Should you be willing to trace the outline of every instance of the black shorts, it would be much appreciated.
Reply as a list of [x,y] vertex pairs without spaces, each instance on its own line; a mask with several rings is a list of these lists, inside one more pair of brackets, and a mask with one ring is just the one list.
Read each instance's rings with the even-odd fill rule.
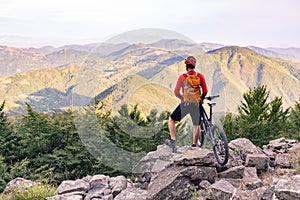
[[192,119],[193,125],[200,125],[200,112],[199,103],[180,103],[176,108],[171,114],[170,118],[176,121],[181,121],[187,114],[191,114],[190,115]]

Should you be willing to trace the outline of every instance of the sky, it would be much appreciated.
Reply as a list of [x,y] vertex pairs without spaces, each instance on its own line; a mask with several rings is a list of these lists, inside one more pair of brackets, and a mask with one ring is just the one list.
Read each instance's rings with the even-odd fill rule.
[[185,36],[198,43],[209,42],[227,45],[234,45],[245,46],[252,45],[260,47],[300,47],[300,1],[296,0],[0,0],[0,45],[24,47],[39,47],[49,45],[56,47],[71,44],[83,44],[99,42],[104,42],[112,37],[129,31],[147,28],[156,28],[174,31]]

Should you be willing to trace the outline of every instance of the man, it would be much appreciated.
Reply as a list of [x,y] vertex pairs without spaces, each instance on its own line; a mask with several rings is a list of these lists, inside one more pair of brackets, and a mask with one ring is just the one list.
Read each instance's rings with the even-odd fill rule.
[[[169,130],[171,139],[166,139],[166,144],[171,147],[173,152],[176,152],[176,129],[175,125],[176,121],[180,121],[188,114],[192,115],[191,116],[194,127],[194,137],[192,147],[197,147],[197,141],[199,137],[200,133],[200,115],[199,104],[204,100],[206,95],[208,92],[206,82],[203,74],[195,72],[196,63],[196,59],[192,56],[188,56],[185,60],[186,69],[187,73],[180,75],[177,81],[174,91],[175,96],[179,98],[181,102],[172,113],[169,119]],[[194,97],[194,101],[189,97],[191,93]],[[192,92],[189,93],[190,89]]]

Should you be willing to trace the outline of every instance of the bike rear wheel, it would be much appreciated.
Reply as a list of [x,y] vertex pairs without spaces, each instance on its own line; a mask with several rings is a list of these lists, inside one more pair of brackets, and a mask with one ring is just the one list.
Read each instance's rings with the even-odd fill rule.
[[223,166],[224,165],[228,162],[229,153],[228,144],[227,138],[223,128],[217,125],[213,125],[212,128],[212,136],[215,144],[213,147],[213,151],[216,159],[219,164]]

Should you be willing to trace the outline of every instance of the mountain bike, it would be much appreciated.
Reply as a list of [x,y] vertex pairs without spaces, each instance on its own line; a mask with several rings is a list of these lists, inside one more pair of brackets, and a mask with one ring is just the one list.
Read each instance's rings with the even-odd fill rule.
[[212,110],[213,106],[217,104],[211,101],[220,96],[218,95],[214,96],[210,96],[205,98],[211,102],[208,103],[209,107],[209,117],[207,114],[201,102],[199,105],[201,122],[200,120],[200,124],[201,130],[198,140],[198,146],[201,147],[203,146],[205,137],[211,142],[213,150],[214,155],[217,161],[221,166],[225,165],[228,161],[229,154],[228,143],[226,135],[222,127],[218,125],[214,124],[213,125],[212,118],[213,113]]

